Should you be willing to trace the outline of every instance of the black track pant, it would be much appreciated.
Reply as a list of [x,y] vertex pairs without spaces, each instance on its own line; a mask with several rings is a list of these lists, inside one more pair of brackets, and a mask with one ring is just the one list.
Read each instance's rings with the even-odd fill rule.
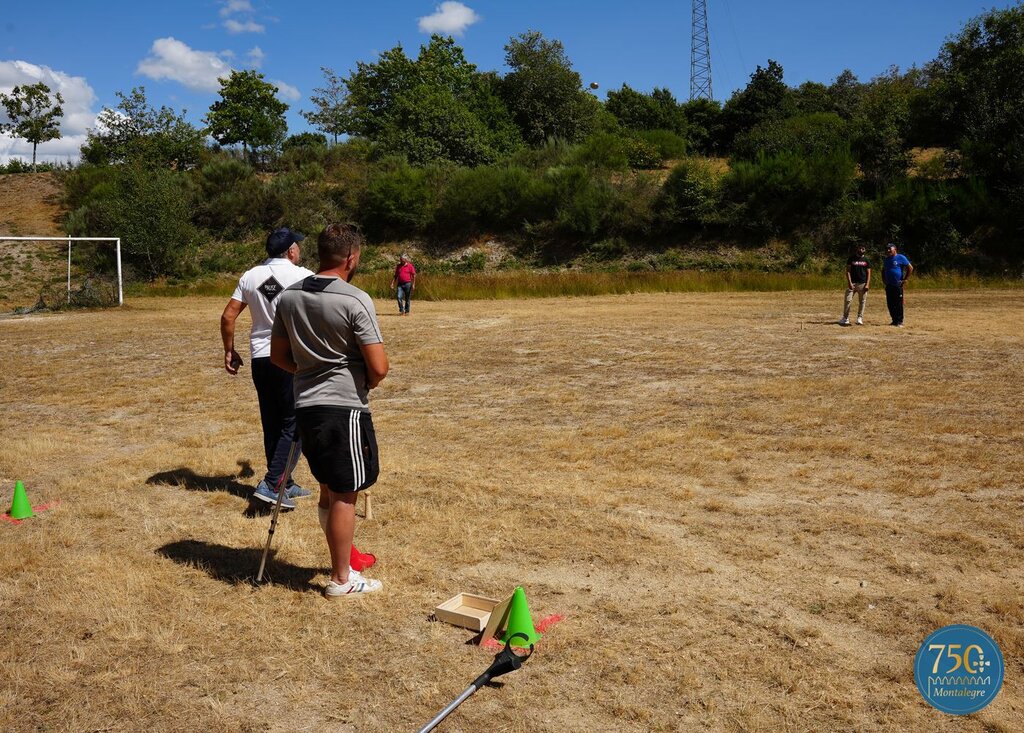
[[275,488],[285,470],[291,444],[296,434],[296,424],[293,387],[293,375],[273,365],[269,358],[253,358],[251,364],[253,381],[258,395],[264,442],[267,470],[264,479],[271,488]]
[[904,319],[904,296],[902,284],[885,284],[885,290],[888,310],[893,324],[897,325],[903,323]]

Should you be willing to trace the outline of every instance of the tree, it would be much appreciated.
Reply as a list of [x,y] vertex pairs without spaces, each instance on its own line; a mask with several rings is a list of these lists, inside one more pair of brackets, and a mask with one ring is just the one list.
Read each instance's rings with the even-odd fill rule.
[[788,116],[786,107],[789,91],[783,80],[784,74],[782,66],[774,60],[769,60],[766,69],[758,65],[745,89],[735,94],[724,106],[722,116],[723,131],[727,147],[731,147],[733,139],[739,134],[766,120]]
[[539,31],[529,31],[511,39],[505,47],[505,60],[511,71],[504,79],[503,90],[506,104],[520,128],[524,139],[531,145],[540,145],[550,138],[559,138],[575,143],[585,137],[594,127],[600,108],[600,103],[583,89],[580,75],[574,71],[561,42],[557,40],[547,40]]
[[713,152],[717,144],[717,137],[720,133],[721,125],[722,108],[719,102],[705,99],[694,99],[681,105],[681,109],[687,120],[687,136],[693,149],[705,154]]
[[872,80],[862,91],[861,102],[853,122],[855,131],[854,147],[865,181],[877,188],[883,187],[906,175],[910,160],[907,139],[910,115],[910,99],[913,87],[912,81],[894,68]]
[[244,153],[247,158],[250,150],[254,153],[280,145],[286,136],[287,126],[284,115],[289,106],[276,98],[277,87],[265,81],[263,74],[252,70],[242,71],[232,71],[229,77],[220,79],[221,88],[220,93],[221,99],[212,105],[205,119],[211,136],[223,145],[242,144]]
[[144,87],[136,87],[128,94],[116,92],[120,101],[116,109],[104,108],[98,116],[96,128],[89,130],[86,142],[82,149],[83,160],[95,164],[139,163],[146,167],[191,168],[199,164],[205,150],[204,131],[195,127],[184,118],[185,110],[180,115],[165,105],[156,110],[148,103]]
[[349,126],[350,112],[348,104],[348,96],[343,79],[335,74],[333,70],[327,67],[320,67],[326,79],[326,87],[314,88],[310,100],[316,108],[314,111],[301,111],[300,114],[317,129],[332,136],[334,144],[338,144],[338,136],[345,133]]
[[998,188],[1024,189],[1024,75],[1021,62],[1024,45],[1024,6],[1018,5],[1002,10],[993,10],[969,21],[960,33],[944,45],[933,69],[937,91],[943,103],[945,121],[953,138],[963,150],[968,169],[982,176]]
[[59,123],[63,115],[63,98],[59,91],[50,98],[50,89],[43,81],[30,85],[15,86],[9,95],[0,93],[0,102],[3,106],[10,121],[0,125],[0,131],[8,132],[31,143],[33,147],[32,167],[35,171],[37,144],[61,137]]
[[650,95],[635,91],[624,83],[619,91],[609,91],[605,108],[615,116],[623,127],[633,130],[668,130],[685,136],[687,128],[687,118],[682,108],[668,89],[655,88]]
[[848,121],[852,119],[860,104],[864,86],[850,69],[846,69],[839,74],[828,88],[827,92],[831,102],[832,110]]
[[344,83],[348,91],[349,117],[345,131],[378,142],[384,152],[405,156],[413,164],[448,161],[470,166],[492,162],[515,147],[519,142],[511,117],[495,91],[497,82],[494,75],[478,73],[475,66],[466,60],[463,51],[452,38],[434,34],[414,61],[398,46],[382,53],[374,64],[360,62]]

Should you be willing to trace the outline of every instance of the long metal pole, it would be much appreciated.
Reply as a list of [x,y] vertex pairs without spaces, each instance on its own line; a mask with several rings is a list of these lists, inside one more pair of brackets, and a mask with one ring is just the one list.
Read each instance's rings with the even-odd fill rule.
[[285,469],[278,483],[277,490],[277,500],[274,507],[271,524],[269,530],[267,539],[256,578],[256,584],[262,582],[262,577],[272,541],[284,495],[287,491],[286,484],[294,468],[292,461],[297,449],[298,441],[293,441],[291,445]]
[[116,243],[116,256],[118,280],[118,300],[119,306],[123,306],[123,292],[122,273],[121,250],[121,242],[120,238],[117,238]]
[[67,239],[68,252],[67,261],[67,303],[70,304],[71,300],[71,253],[72,241],[70,235]]
[[433,719],[423,727],[416,732],[418,733],[429,733],[463,702],[469,697],[476,692],[478,688],[475,684],[471,684],[469,687],[447,706]]

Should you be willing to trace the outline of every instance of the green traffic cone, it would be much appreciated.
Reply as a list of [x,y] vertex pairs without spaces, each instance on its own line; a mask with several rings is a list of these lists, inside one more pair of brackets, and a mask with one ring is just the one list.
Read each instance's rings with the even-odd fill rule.
[[[529,610],[525,593],[521,586],[516,588],[510,606],[505,632],[501,638],[502,643],[511,641],[511,646],[523,648],[529,647],[541,638],[541,634],[535,630]],[[513,639],[513,634],[520,634],[526,637],[525,641],[522,636],[517,636]]]
[[11,518],[19,520],[34,517],[31,505],[27,497],[22,480],[16,482],[11,508],[9,514]]

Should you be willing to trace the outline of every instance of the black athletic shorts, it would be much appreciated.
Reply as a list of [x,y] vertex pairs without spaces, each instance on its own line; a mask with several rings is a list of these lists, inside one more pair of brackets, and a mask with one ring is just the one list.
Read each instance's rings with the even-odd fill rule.
[[377,481],[379,474],[378,449],[370,413],[337,406],[310,406],[296,409],[296,420],[303,453],[315,478],[334,492],[343,493],[362,490],[370,487]]

